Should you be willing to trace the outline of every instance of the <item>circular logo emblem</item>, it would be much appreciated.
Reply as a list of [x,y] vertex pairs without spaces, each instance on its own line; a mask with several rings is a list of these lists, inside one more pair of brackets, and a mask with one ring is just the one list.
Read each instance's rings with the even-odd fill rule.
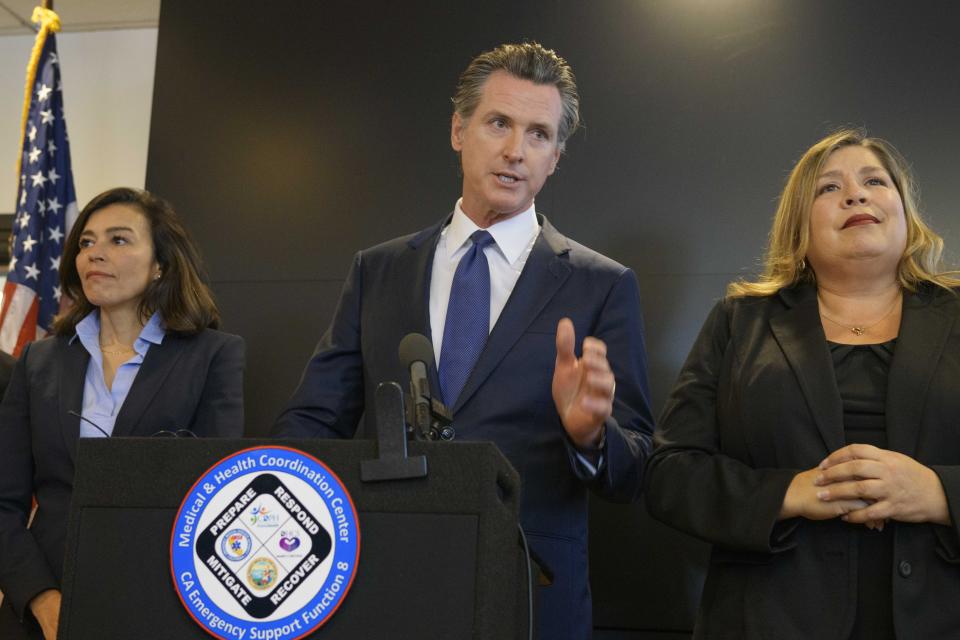
[[176,517],[171,538],[171,567],[175,588],[187,612],[209,633],[221,639],[252,638],[290,640],[308,635],[326,622],[343,602],[356,574],[360,545],[356,509],[342,482],[326,465],[305,453],[285,447],[257,447],[237,452],[217,463],[198,479],[185,497]]
[[269,557],[259,557],[250,562],[247,569],[247,576],[249,584],[254,588],[262,591],[270,588],[276,580],[277,572],[277,566]]
[[233,529],[225,534],[221,539],[221,553],[224,558],[231,561],[239,561],[243,560],[249,555],[251,548],[251,538],[248,532],[242,529]]

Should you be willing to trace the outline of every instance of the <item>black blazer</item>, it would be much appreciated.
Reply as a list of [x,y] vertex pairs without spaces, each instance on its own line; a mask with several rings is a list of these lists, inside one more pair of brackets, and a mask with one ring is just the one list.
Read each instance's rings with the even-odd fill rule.
[[9,382],[16,362],[15,358],[5,352],[0,351],[0,397],[2,397]]
[[[638,497],[652,433],[638,287],[632,271],[563,236],[540,216],[541,231],[517,283],[453,409],[457,440],[483,440],[495,442],[522,477],[521,518],[532,548],[554,570],[554,585],[541,589],[540,634],[543,639],[586,638],[592,635],[587,553],[587,491],[626,501]],[[352,437],[379,382],[410,380],[398,356],[398,342],[411,331],[430,336],[429,296],[433,254],[445,220],[413,236],[396,239],[357,254],[329,329],[321,339],[299,387],[275,426],[275,434],[288,437]],[[589,334],[607,341],[608,356],[618,384],[613,416],[607,424],[604,468],[597,478],[587,478],[575,460],[575,450],[566,436],[551,396],[557,322],[564,316],[572,318],[579,342]],[[374,411],[366,412],[366,436],[374,436]],[[431,388],[440,389],[434,365],[429,370]]]
[[[820,522],[798,519],[776,523],[782,500],[794,474],[816,466],[829,453],[845,445],[842,406],[813,286],[800,286],[769,297],[727,299],[715,305],[686,362],[664,410],[648,472],[647,507],[656,518],[714,544],[694,637],[700,638],[848,639],[854,619],[857,589],[857,548],[853,526],[836,519]],[[890,369],[886,407],[888,446],[932,468],[943,482],[954,526],[896,523],[893,565],[893,615],[898,639],[957,638],[960,630],[960,550],[958,530],[960,511],[960,298],[940,289],[927,286],[918,294],[905,293],[900,331]]]
[[[81,421],[67,412],[81,412],[84,383],[89,356],[79,340],[53,337],[28,345],[21,354],[0,410],[0,589],[4,594],[4,609],[8,601],[21,619],[29,600],[45,589],[59,588],[62,574],[67,519],[72,487],[76,451]],[[187,338],[167,334],[161,344],[151,345],[117,417],[113,435],[148,437],[160,430],[190,429],[199,436],[240,437],[243,433],[243,393],[244,341],[239,337],[211,330]],[[32,496],[36,497],[38,508],[31,528],[26,527]]]

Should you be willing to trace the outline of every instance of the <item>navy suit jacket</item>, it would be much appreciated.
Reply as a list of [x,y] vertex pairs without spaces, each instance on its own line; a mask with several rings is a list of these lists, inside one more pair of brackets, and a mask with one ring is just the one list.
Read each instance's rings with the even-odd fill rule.
[[[67,521],[81,420],[67,412],[80,412],[89,354],[79,341],[59,336],[28,344],[18,360],[0,410],[0,588],[4,593],[4,611],[0,616],[0,636],[7,638],[12,616],[8,603],[21,618],[30,599],[42,591],[59,587],[62,576]],[[243,432],[243,390],[244,344],[241,338],[210,329],[193,336],[166,335],[161,344],[151,345],[116,419],[113,435],[148,437],[161,430],[189,429],[201,437],[241,437]],[[25,528],[34,495],[39,506],[30,529]]]
[[[540,216],[541,231],[517,283],[453,409],[457,439],[494,441],[520,474],[522,483],[521,519],[532,547],[555,574],[554,584],[540,591],[540,638],[590,638],[592,630],[587,554],[587,490],[621,501],[635,500],[640,494],[645,461],[650,451],[653,420],[650,411],[638,285],[631,270],[563,236]],[[356,254],[331,325],[321,339],[296,392],[275,426],[275,434],[286,437],[353,437],[379,382],[409,380],[396,350],[401,339],[411,331],[430,336],[429,297],[433,257],[439,235],[447,219],[417,234],[396,239]],[[589,477],[582,467],[560,421],[551,394],[557,322],[565,316],[573,319],[579,343],[590,334],[605,341],[617,384],[613,415],[607,422],[603,464],[596,477]],[[367,411],[365,435],[374,437],[374,411]],[[440,389],[434,365],[429,370],[432,390]]]
[[[850,637],[856,611],[858,551],[855,527],[839,520],[813,521],[800,518],[777,522],[784,495],[794,475],[811,468],[845,444],[843,407],[820,318],[815,287],[797,286],[770,296],[726,299],[717,304],[704,325],[663,412],[656,451],[649,464],[647,503],[652,516],[714,544],[694,638],[759,640],[763,638],[845,640]],[[927,523],[894,522],[893,585],[892,601],[896,638],[923,640],[958,637],[960,630],[960,447],[960,297],[932,286],[904,295],[900,330],[889,372],[886,411],[888,449],[905,454],[934,469],[944,487],[953,523],[950,527]]]

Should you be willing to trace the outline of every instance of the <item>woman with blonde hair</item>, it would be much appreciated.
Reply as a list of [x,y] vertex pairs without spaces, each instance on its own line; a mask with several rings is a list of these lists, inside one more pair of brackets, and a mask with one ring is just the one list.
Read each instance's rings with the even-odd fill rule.
[[960,630],[960,610],[947,604],[960,599],[960,537],[955,514],[960,514],[960,300],[954,290],[960,282],[940,267],[942,240],[921,220],[907,163],[890,144],[855,130],[841,130],[822,139],[805,152],[789,176],[771,229],[762,276],[755,281],[733,282],[708,317],[664,409],[647,478],[647,503],[654,517],[714,544],[695,632],[696,638],[948,638]]

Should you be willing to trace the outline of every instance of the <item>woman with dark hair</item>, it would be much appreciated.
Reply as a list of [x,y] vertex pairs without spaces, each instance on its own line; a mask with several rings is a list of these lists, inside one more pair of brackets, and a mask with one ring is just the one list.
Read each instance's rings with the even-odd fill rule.
[[[0,635],[4,638],[55,638],[58,621],[67,514],[72,488],[76,445],[79,437],[145,436],[186,430],[203,437],[241,437],[243,430],[242,382],[244,362],[243,339],[214,330],[219,324],[219,312],[201,274],[200,258],[171,205],[147,192],[119,187],[98,195],[81,212],[66,241],[60,267],[61,289],[75,304],[56,320],[54,336],[28,345],[20,355],[0,411],[0,585],[5,597],[0,614]],[[38,509],[30,528],[26,527],[33,497]]]
[[708,317],[664,409],[648,471],[646,493],[649,510],[658,519],[714,544],[695,630],[695,638],[861,639],[957,638],[960,630],[960,573],[960,314],[959,279],[939,263],[943,242],[921,219],[907,163],[890,144],[855,130],[843,130],[821,139],[804,154],[788,177],[770,233],[763,274],[754,282],[734,282]]

